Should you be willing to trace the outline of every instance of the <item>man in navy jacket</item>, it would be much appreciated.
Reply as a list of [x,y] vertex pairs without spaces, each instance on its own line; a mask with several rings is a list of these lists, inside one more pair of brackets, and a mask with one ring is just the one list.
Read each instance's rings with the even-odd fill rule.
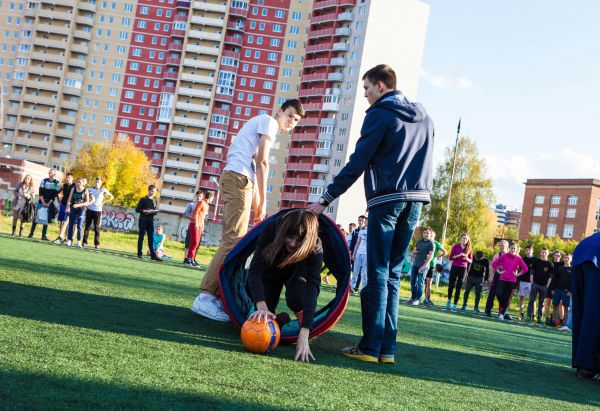
[[329,204],[342,194],[365,172],[364,185],[369,211],[369,228],[367,240],[367,284],[361,293],[362,324],[363,336],[357,346],[343,348],[342,354],[355,359],[371,362],[393,363],[396,349],[397,319],[400,277],[402,264],[415,228],[418,222],[423,204],[429,202],[432,186],[433,124],[422,105],[409,101],[401,92],[396,90],[396,76],[392,68],[386,65],[378,65],[365,73],[362,79],[366,97],[371,106],[367,111],[356,147],[347,164],[334,179],[318,202],[311,204],[308,208],[319,215]]

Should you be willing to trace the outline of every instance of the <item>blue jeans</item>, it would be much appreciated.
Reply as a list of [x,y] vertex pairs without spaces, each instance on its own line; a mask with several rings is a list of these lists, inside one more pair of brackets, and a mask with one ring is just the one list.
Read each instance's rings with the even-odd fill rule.
[[411,269],[411,274],[410,278],[411,284],[411,299],[420,301],[422,297],[424,288],[424,273],[419,271],[419,267],[413,265]]
[[364,353],[372,356],[389,355],[394,355],[396,350],[396,342],[400,279],[402,264],[415,228],[418,223],[423,203],[415,202],[393,202],[374,207],[369,210],[369,227],[367,239],[367,268],[368,282],[361,292],[361,303],[363,336],[358,345],[359,349]]
[[71,208],[69,220],[68,225],[68,232],[67,239],[71,241],[73,240],[74,228],[75,224],[77,224],[78,231],[77,232],[77,240],[81,241],[82,236],[83,232],[83,228],[85,217],[85,207],[80,208]]

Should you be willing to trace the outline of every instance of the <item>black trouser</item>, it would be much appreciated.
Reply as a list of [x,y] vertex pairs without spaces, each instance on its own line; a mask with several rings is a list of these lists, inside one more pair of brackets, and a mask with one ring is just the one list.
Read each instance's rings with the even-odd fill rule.
[[475,288],[475,301],[474,308],[478,308],[479,303],[481,295],[482,287],[482,277],[473,277],[469,276],[467,279],[466,285],[463,302],[463,306],[466,306],[468,301],[470,292],[473,287]]
[[500,307],[500,313],[504,315],[506,312],[510,303],[510,299],[512,292],[515,287],[515,283],[506,281],[499,280],[496,292],[499,301]]
[[[45,238],[47,235],[48,226],[47,224],[43,224],[42,227],[42,238]],[[34,221],[32,224],[29,236],[33,236],[37,226],[37,223]]]
[[153,240],[154,230],[154,224],[153,219],[140,219],[139,222],[138,245],[138,257],[143,256],[143,251],[144,235],[147,234],[148,238],[148,244],[150,251],[152,259],[158,258],[155,253]]
[[85,219],[85,226],[83,238],[83,243],[87,244],[89,234],[89,230],[92,223],[94,223],[94,245],[99,247],[100,243],[100,228],[102,215],[102,211],[94,211],[87,208]]
[[462,287],[463,279],[467,269],[466,267],[460,267],[452,266],[450,272],[448,290],[448,300],[452,299],[454,288],[456,288],[456,292],[454,296],[454,305],[456,305],[460,297],[460,292]]
[[572,273],[572,306],[572,367],[577,368],[583,368],[590,371],[600,372],[600,271],[593,262],[588,261],[574,267]]
[[265,297],[265,302],[269,310],[274,314],[278,304],[282,289],[285,284],[286,289],[285,296],[287,306],[295,313],[303,311],[304,298],[307,281],[305,275],[302,270],[298,270],[293,276],[285,281],[281,279],[288,277],[269,270],[263,274],[263,282]]
[[493,309],[494,301],[496,297],[497,289],[499,278],[499,274],[495,274],[492,282],[489,287],[485,310],[486,314],[491,314],[491,310]]

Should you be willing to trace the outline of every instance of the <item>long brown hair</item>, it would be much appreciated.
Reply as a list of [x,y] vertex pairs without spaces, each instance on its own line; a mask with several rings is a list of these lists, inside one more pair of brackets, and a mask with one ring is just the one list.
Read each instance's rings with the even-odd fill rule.
[[[464,233],[461,235],[461,239],[462,241],[462,237],[465,236],[468,238],[467,244],[465,245],[465,249],[464,253],[468,255],[468,254],[472,252],[472,244],[470,236],[466,233]],[[462,245],[461,246],[462,248]]]
[[[306,210],[292,210],[286,214],[278,224],[277,230],[273,242],[264,248],[263,255],[267,264],[278,268],[282,268],[306,259],[311,253],[317,249],[318,243],[318,221],[317,217],[313,212]],[[300,245],[294,252],[288,253],[285,243],[287,237],[297,237],[299,238]],[[277,264],[277,262],[283,255],[283,259]]]
[[25,175],[22,181],[22,183],[24,186],[28,176],[30,179],[29,184],[28,182],[27,187],[31,189],[32,187],[33,189],[34,185],[33,179],[31,175],[27,174],[28,175]]

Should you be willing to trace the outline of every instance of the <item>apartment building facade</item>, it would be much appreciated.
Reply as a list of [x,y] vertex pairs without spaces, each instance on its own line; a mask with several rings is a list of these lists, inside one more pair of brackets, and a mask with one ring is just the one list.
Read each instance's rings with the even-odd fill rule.
[[[261,113],[274,114],[284,100],[300,96],[309,113],[292,134],[280,133],[271,152],[267,212],[272,213],[283,207],[304,206],[318,198],[352,153],[368,103],[362,96],[362,73],[381,61],[394,66],[399,76],[398,86],[411,98],[416,94],[429,7],[418,0],[396,0],[393,7],[374,0],[202,0],[191,1],[159,0],[116,1],[72,0],[0,0],[0,69],[5,108],[2,144],[13,156],[60,168],[86,142],[108,142],[115,138],[129,138],[147,154],[161,183],[161,210],[180,214],[198,189],[218,190],[218,179],[225,165],[227,148],[246,120]],[[334,220],[343,215],[349,220],[364,212],[366,202],[359,182],[350,191],[326,210]],[[219,219],[218,200],[209,215]]]
[[572,239],[579,240],[596,232],[600,227],[600,180],[592,179],[528,179],[525,185],[525,190],[519,234],[521,240],[526,239],[529,234],[543,234],[547,237],[558,236],[564,239]]

